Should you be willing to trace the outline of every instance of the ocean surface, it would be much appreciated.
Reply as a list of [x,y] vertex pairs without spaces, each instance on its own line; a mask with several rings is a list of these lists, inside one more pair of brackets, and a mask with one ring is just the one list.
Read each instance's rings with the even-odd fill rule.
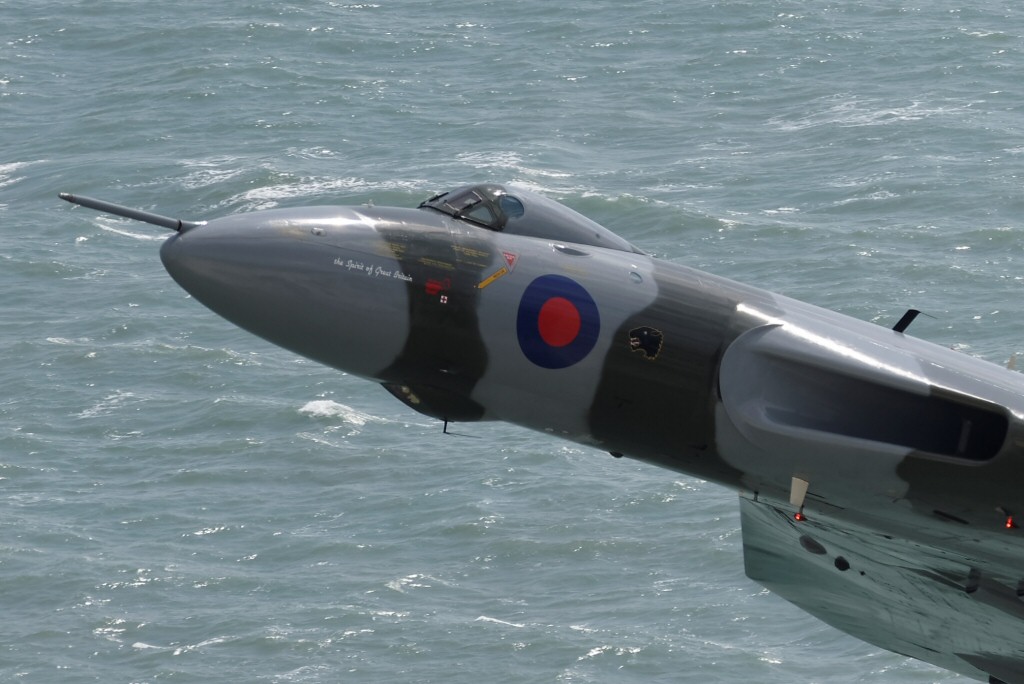
[[744,577],[736,494],[704,482],[502,424],[457,424],[451,436],[374,385],[319,366],[241,332],[188,297],[164,272],[157,254],[166,230],[72,207],[56,197],[68,190],[191,220],[305,204],[414,205],[437,190],[477,181],[515,182],[563,201],[656,255],[891,326],[908,306],[923,310],[911,333],[1000,364],[1024,349],[1024,12],[1018,1],[798,2],[794,0],[486,2],[459,0],[132,2],[125,0],[0,0],[0,682],[606,682],[917,683],[967,680],[861,643],[804,614]]

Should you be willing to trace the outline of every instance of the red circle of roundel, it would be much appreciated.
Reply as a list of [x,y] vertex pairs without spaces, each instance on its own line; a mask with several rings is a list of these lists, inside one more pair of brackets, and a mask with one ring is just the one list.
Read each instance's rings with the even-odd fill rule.
[[517,319],[517,335],[521,350],[530,361],[539,366],[551,369],[565,368],[582,360],[595,346],[600,330],[600,320],[597,307],[593,299],[583,287],[571,279],[561,275],[546,275],[537,278],[527,287],[521,298]]
[[568,300],[563,297],[552,297],[541,306],[538,316],[537,324],[541,339],[551,347],[563,347],[571,343],[578,335],[581,325],[580,311]]

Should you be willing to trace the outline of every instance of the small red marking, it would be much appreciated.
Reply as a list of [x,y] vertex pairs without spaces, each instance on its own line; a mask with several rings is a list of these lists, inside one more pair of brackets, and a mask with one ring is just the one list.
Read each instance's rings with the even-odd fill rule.
[[579,333],[581,326],[581,321],[579,312],[569,300],[561,297],[553,297],[543,304],[538,315],[538,330],[543,341],[553,347],[563,347],[573,342]]
[[440,280],[431,278],[426,281],[425,287],[425,291],[429,296],[434,296],[440,293],[441,291],[449,289],[451,286],[451,282],[449,278],[445,278],[444,280]]

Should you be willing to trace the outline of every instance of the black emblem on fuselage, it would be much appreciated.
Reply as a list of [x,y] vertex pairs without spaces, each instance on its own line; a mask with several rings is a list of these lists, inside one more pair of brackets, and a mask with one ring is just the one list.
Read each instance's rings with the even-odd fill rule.
[[629,343],[631,351],[637,351],[642,352],[647,360],[652,360],[656,359],[661,350],[663,343],[663,334],[661,331],[648,326],[643,326],[629,330]]

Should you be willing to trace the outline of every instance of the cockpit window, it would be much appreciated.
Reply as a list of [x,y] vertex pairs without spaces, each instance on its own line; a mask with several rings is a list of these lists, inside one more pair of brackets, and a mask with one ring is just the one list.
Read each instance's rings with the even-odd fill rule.
[[433,196],[420,204],[420,208],[435,210],[456,219],[462,220],[487,229],[520,235],[640,253],[636,248],[604,227],[563,205],[536,193],[517,188],[509,188],[495,183],[463,187]]
[[505,215],[509,218],[517,218],[524,215],[525,209],[522,202],[516,197],[509,195],[503,195],[498,199],[499,206]]
[[506,195],[503,187],[496,185],[480,185],[455,190],[437,195],[420,204],[420,208],[429,208],[437,210],[456,218],[467,220],[487,228],[500,231],[505,227],[508,216],[505,212],[506,205],[515,210],[518,206],[518,216],[523,214],[522,203]]
[[500,224],[498,218],[490,206],[486,203],[480,202],[469,207],[461,212],[460,216],[478,223],[486,227],[494,227],[496,230]]

